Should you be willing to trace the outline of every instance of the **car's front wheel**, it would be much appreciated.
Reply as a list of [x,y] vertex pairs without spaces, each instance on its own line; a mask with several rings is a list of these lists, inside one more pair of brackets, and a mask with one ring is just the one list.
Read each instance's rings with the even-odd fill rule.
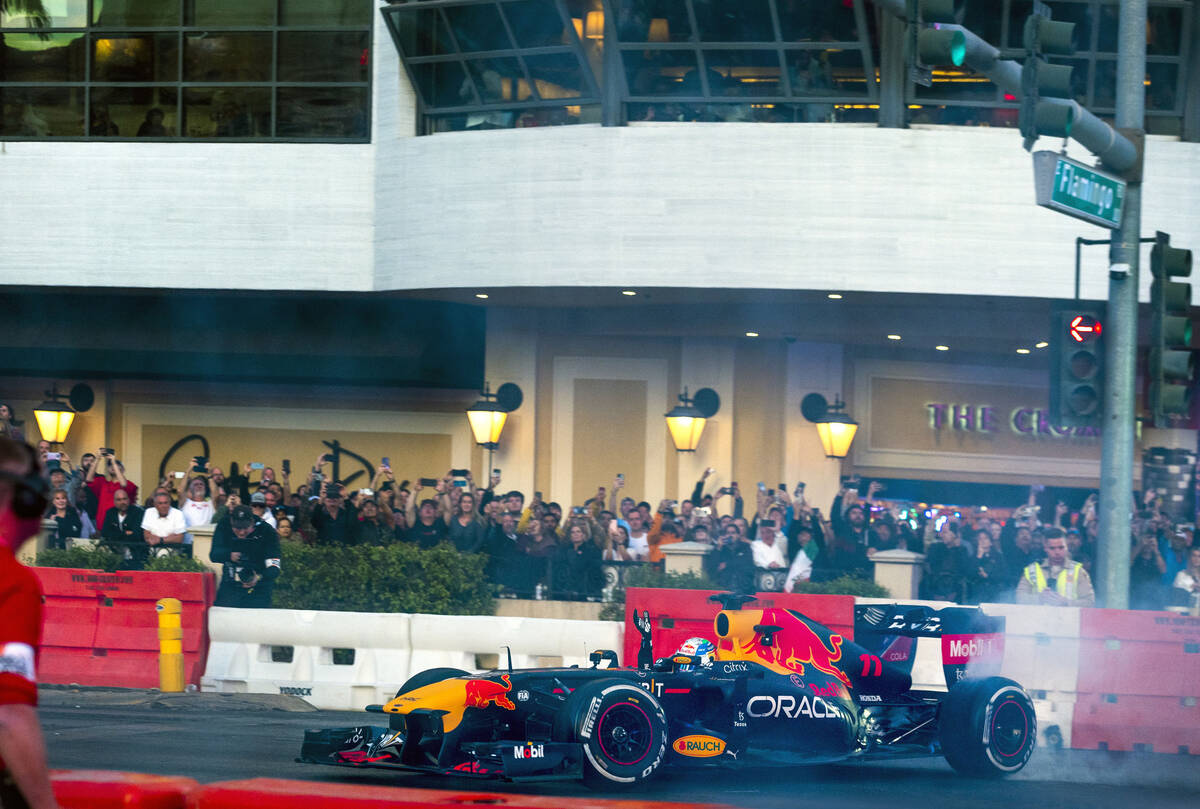
[[667,718],[661,703],[647,691],[627,682],[613,679],[596,681],[580,687],[571,694],[556,724],[555,735],[557,739],[581,742],[584,754],[583,771],[585,785],[612,788],[630,787],[652,778],[660,769],[665,758],[668,741]]
[[943,755],[958,772],[979,777],[998,777],[1012,774],[1023,768],[1034,751],[1037,735],[1035,711],[1032,702],[1020,685],[1009,679],[996,676],[977,679],[969,678],[953,685],[941,706],[939,733]]

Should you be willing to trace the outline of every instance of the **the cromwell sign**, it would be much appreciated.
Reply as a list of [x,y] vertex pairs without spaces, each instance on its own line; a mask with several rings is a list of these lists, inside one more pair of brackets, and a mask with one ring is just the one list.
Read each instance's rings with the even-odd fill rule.
[[1046,410],[1029,407],[1016,407],[1004,413],[997,407],[983,405],[933,402],[926,404],[931,429],[987,433],[1006,429],[1020,435],[1055,438],[1094,438],[1100,436],[1100,429],[1093,427],[1060,427],[1050,424]]
[[1031,477],[1069,481],[1071,485],[1090,486],[1099,477],[1100,431],[1095,428],[1062,428],[1051,423],[1046,372],[1015,368],[862,360],[855,363],[853,401],[849,407],[861,424],[852,449],[854,466],[861,468],[902,470],[901,477],[953,480],[981,480],[984,474],[993,482],[1028,482]]

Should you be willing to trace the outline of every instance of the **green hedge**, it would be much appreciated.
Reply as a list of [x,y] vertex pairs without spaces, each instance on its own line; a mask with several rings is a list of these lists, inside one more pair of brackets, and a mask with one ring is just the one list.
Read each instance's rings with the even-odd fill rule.
[[446,543],[427,551],[403,542],[384,546],[316,547],[285,542],[282,548],[282,572],[276,582],[272,602],[273,608],[288,609],[469,615],[489,615],[494,613],[494,589],[484,573],[486,557],[476,554],[462,554]]
[[35,565],[41,567],[74,568],[112,572],[116,570],[121,560],[120,555],[105,549],[89,549],[81,547],[73,547],[65,549],[44,549],[37,554]]

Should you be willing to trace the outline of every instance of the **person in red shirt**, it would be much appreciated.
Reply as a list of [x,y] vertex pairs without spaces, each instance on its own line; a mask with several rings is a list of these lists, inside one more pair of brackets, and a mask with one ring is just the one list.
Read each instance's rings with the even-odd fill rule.
[[57,805],[49,779],[45,746],[36,712],[37,696],[36,663],[42,623],[42,594],[38,580],[29,569],[16,560],[15,554],[23,543],[38,532],[47,501],[48,486],[41,476],[36,457],[31,446],[0,437],[0,617],[0,723],[0,805],[5,809],[56,809]]
[[[113,496],[117,490],[122,489],[128,493],[131,502],[137,503],[138,487],[125,479],[123,465],[109,449],[101,448],[97,460],[88,469],[85,480],[87,485],[96,497],[98,502],[95,525],[102,526],[106,512],[113,504]],[[105,474],[97,477],[97,472],[102,465],[106,468]]]

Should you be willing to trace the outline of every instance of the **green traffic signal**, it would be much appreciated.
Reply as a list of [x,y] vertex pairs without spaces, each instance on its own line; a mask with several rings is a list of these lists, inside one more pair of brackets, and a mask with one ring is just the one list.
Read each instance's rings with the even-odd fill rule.
[[939,29],[931,28],[920,30],[918,37],[918,51],[921,64],[929,65],[948,65],[961,66],[964,62],[966,50],[966,41],[965,36],[961,30]]

